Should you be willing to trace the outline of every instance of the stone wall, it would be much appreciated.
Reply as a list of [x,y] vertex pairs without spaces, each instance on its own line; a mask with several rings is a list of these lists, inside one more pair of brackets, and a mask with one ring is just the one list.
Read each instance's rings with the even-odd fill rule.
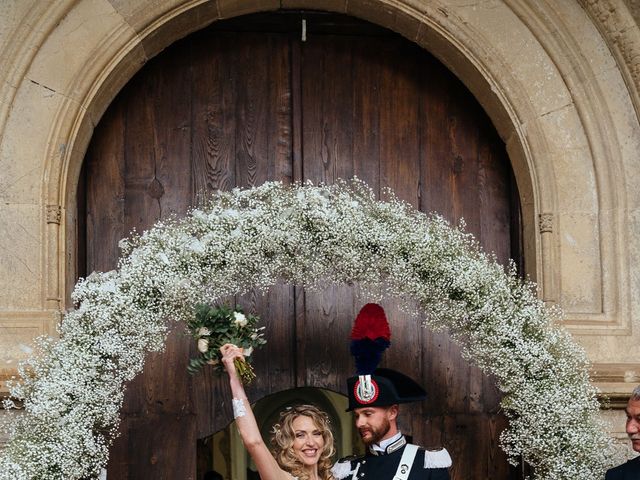
[[640,380],[640,223],[640,126],[638,120],[640,73],[640,37],[638,29],[638,2],[631,0],[487,0],[473,2],[456,0],[236,0],[199,1],[151,0],[62,0],[54,2],[24,0],[5,3],[0,12],[0,180],[0,218],[5,226],[0,235],[0,382],[15,374],[15,363],[26,354],[30,340],[38,334],[53,334],[75,279],[75,191],[81,164],[93,127],[116,94],[145,62],[176,40],[219,19],[278,8],[314,8],[346,13],[390,28],[432,52],[464,82],[484,106],[507,145],[522,196],[527,273],[539,283],[542,298],[565,308],[567,325],[594,361],[594,381],[618,403]]

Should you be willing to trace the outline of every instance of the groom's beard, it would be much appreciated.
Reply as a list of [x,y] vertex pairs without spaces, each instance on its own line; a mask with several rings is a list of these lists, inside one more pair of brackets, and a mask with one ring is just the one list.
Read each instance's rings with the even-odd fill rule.
[[[359,433],[362,439],[366,446],[370,446],[379,443],[390,430],[390,423],[386,418],[379,428],[371,427],[364,427],[359,429]],[[363,437],[363,433],[368,432],[372,434],[366,438]]]

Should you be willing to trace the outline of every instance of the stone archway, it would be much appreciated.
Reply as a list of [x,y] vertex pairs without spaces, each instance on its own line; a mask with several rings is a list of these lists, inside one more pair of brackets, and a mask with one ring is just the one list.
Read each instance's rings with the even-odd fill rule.
[[[6,341],[19,357],[15,345],[40,333],[55,333],[56,315],[66,302],[74,274],[75,191],[78,172],[93,128],[114,96],[146,60],[177,39],[217,19],[281,8],[318,8],[347,13],[389,27],[434,53],[472,89],[507,143],[518,181],[525,211],[525,249],[530,275],[541,282],[545,300],[561,303],[568,311],[568,321],[596,363],[608,364],[606,381],[620,385],[640,362],[638,354],[623,357],[620,352],[631,352],[639,337],[630,330],[636,302],[629,273],[636,265],[636,221],[638,180],[634,173],[640,140],[637,116],[639,78],[637,25],[623,2],[582,0],[562,3],[512,0],[465,6],[446,0],[424,4],[407,1],[262,1],[251,3],[229,1],[174,3],[73,0],[51,4],[21,2],[11,11],[7,39],[1,46],[0,163],[4,169],[2,222],[19,225],[27,234],[8,235],[3,244],[9,252],[3,257],[8,279],[2,290],[2,325],[18,329]],[[9,378],[16,369],[6,362],[0,379]]]
[[[389,27],[432,52],[463,80],[483,105],[508,147],[521,195],[525,225],[525,252],[529,275],[541,284],[546,301],[563,303],[577,331],[626,330],[628,323],[628,272],[624,261],[617,260],[626,256],[625,225],[614,212],[625,211],[626,199],[614,179],[627,168],[630,146],[612,140],[614,132],[634,138],[625,116],[635,115],[622,98],[615,98],[587,61],[581,61],[581,48],[599,51],[602,38],[596,35],[585,37],[583,46],[575,28],[596,30],[579,6],[565,5],[562,11],[537,3],[527,6],[512,2],[488,8],[479,6],[457,7],[447,2],[420,7],[408,4],[354,2],[317,5],[323,9],[340,11]],[[73,252],[73,240],[68,234],[74,226],[74,193],[79,167],[94,125],[117,91],[145,60],[188,33],[221,18],[282,7],[279,3],[258,3],[250,7],[243,3],[223,2],[194,3],[167,8],[143,4],[115,7],[102,5],[103,18],[99,26],[90,23],[99,10],[81,1],[71,6],[59,27],[46,37],[31,65],[28,97],[15,96],[27,108],[39,99],[29,97],[46,86],[55,101],[51,108],[52,129],[41,140],[35,139],[32,147],[44,147],[46,163],[42,193],[48,209],[45,288],[49,306],[56,307],[69,291],[73,275],[73,264],[54,254],[62,248]],[[91,24],[93,39],[62,73],[51,66],[60,60],[53,51],[61,45],[79,39]],[[590,280],[575,288],[569,280],[574,274]],[[65,214],[60,220],[65,228],[60,231],[56,214],[58,205]],[[606,80],[619,83],[626,92],[621,76],[610,75]],[[567,14],[576,16],[575,25],[562,23]],[[552,24],[557,24],[556,36],[547,37]],[[601,59],[603,66],[613,61],[604,53]],[[6,128],[11,129],[12,120],[9,116]]]

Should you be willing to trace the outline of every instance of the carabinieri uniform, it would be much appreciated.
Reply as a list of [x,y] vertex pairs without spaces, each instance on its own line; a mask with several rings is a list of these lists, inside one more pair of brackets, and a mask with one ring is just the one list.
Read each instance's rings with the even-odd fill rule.
[[[445,449],[434,452],[407,443],[406,437],[402,436],[397,440],[388,446],[384,452],[370,450],[366,455],[354,458],[350,457],[341,460],[334,466],[332,473],[337,480],[390,480],[394,479],[419,480],[449,480],[448,468],[451,464],[451,460]],[[408,450],[413,449],[416,453],[412,456]]]
[[[391,407],[406,403],[422,401],[426,398],[426,392],[417,382],[400,372],[385,368],[377,368],[383,351],[390,346],[391,333],[384,309],[379,305],[371,303],[363,307],[356,318],[351,334],[351,352],[354,357],[357,375],[347,378],[347,391],[349,403],[347,411],[355,411],[357,429],[359,412],[370,410],[381,436],[379,443],[371,445],[367,454],[361,457],[348,458],[337,462],[332,471],[335,478],[341,480],[449,480],[448,468],[453,464],[447,450],[428,451],[421,447],[408,443],[405,437],[397,429],[396,414],[392,418],[388,413]],[[387,416],[387,430],[383,431],[382,419]]]

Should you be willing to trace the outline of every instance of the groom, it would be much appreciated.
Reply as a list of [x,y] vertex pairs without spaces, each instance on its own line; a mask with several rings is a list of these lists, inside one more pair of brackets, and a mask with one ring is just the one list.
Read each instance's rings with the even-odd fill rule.
[[[632,447],[636,452],[640,452],[640,385],[633,390],[627,405],[626,410],[627,419],[626,426],[626,431],[632,443]],[[608,470],[606,474],[605,480],[635,480],[640,479],[640,457],[637,457],[615,468]]]
[[383,350],[389,346],[390,334],[384,311],[378,304],[368,304],[359,312],[352,334],[351,350],[356,360],[357,375],[348,379],[349,411],[353,412],[356,427],[367,449],[367,453],[361,457],[342,459],[334,466],[332,473],[337,480],[347,479],[404,480],[449,480],[448,469],[451,465],[451,458],[446,450],[428,451],[421,447],[410,444],[398,428],[399,404],[423,400],[427,397],[424,389],[410,378],[397,371],[376,367]]

